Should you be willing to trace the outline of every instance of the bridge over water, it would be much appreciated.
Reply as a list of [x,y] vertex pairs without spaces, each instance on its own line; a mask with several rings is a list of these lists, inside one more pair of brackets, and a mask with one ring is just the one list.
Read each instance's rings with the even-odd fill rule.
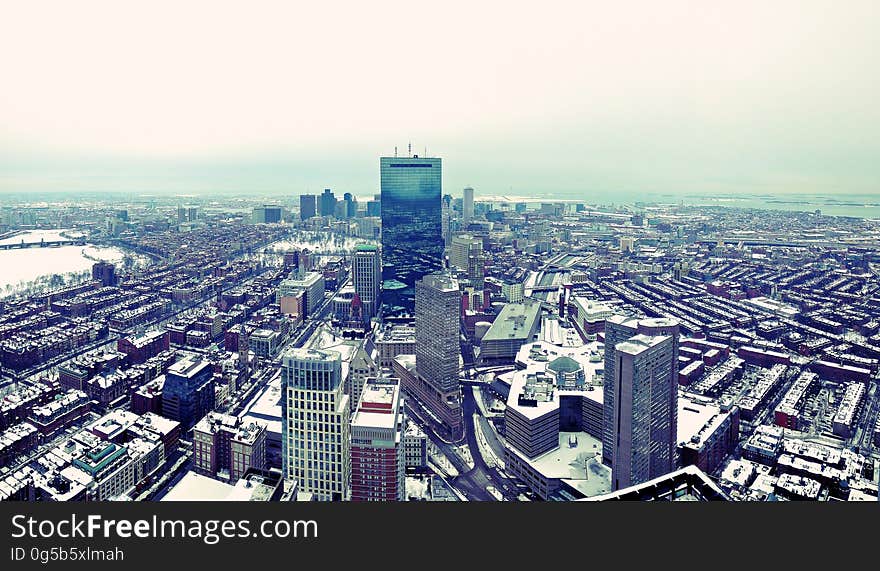
[[82,239],[74,239],[52,240],[48,241],[44,240],[37,242],[22,242],[0,244],[0,250],[24,249],[29,248],[36,248],[59,247],[73,245],[81,246],[86,245],[86,241],[83,237]]

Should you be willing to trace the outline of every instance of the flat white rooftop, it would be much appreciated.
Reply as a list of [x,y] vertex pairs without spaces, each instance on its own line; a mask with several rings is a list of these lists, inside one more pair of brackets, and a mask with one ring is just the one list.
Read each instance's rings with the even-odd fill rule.
[[677,436],[679,444],[690,444],[694,446],[699,446],[728,418],[729,413],[722,411],[717,401],[711,398],[698,396],[688,393],[680,393],[678,400],[678,417]]
[[611,489],[611,469],[601,463],[602,442],[584,432],[559,432],[559,446],[531,460],[512,447],[508,448],[543,476],[552,479],[558,479],[570,485],[588,497],[609,493]]
[[281,384],[280,373],[277,373],[269,382],[266,387],[251,400],[242,417],[243,422],[258,420],[267,425],[267,434],[276,435],[280,438],[281,432],[281,418],[282,414],[281,399]]
[[[351,421],[352,427],[395,429],[398,418],[396,407],[399,400],[399,383],[393,383],[376,385],[371,383],[366,383],[358,409]],[[368,409],[372,406],[372,410]]]
[[235,490],[235,486],[221,482],[195,472],[189,471],[160,501],[228,501]]

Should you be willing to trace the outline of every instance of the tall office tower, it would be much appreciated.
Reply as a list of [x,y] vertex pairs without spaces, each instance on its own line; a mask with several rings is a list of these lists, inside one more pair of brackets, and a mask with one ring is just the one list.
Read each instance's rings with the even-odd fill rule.
[[322,195],[320,195],[320,216],[334,216],[335,214],[337,200],[334,194],[329,188],[324,190]]
[[346,204],[344,200],[340,200],[336,202],[334,213],[333,216],[338,219],[344,219],[346,215]]
[[210,362],[199,357],[191,357],[177,362],[170,366],[166,374],[166,378],[162,393],[162,415],[180,423],[182,431],[186,431],[215,407],[215,392],[213,378],[213,368]]
[[254,224],[273,223],[278,223],[282,221],[283,217],[283,206],[264,205],[253,209],[252,221]]
[[676,465],[677,423],[677,381],[679,326],[675,319],[638,319],[617,315],[607,317],[605,324],[605,345],[603,431],[603,462],[613,467],[618,466],[618,476],[613,485],[624,487],[673,471]]
[[476,256],[482,254],[483,248],[483,238],[475,237],[469,234],[459,234],[452,237],[449,258],[450,265],[466,272],[469,268],[469,260],[471,256]]
[[[458,379],[460,350],[459,339],[462,298],[457,280],[447,273],[428,274],[417,282],[415,300],[415,344],[404,355],[396,351],[389,355],[391,366],[395,374],[401,381],[403,390],[412,397],[413,406],[424,411],[427,415],[436,419],[448,438],[457,439],[463,435],[463,420],[461,391]],[[383,359],[385,339],[379,341],[380,363]],[[410,342],[410,340],[400,339],[401,346]]]
[[316,208],[317,200],[317,196],[310,194],[300,195],[300,217],[302,221],[310,218],[316,216],[317,212]]
[[100,261],[92,265],[92,278],[101,281],[102,286],[106,287],[110,286],[114,286],[119,282],[115,270],[115,265],[111,263],[103,261]]
[[465,224],[474,218],[474,189],[470,187],[463,188],[462,213],[462,219]]
[[616,370],[614,379],[616,406],[613,412],[612,488],[616,490],[638,484],[674,471],[676,439],[669,440],[669,432],[674,423],[670,404],[675,400],[669,396],[676,391],[676,381],[669,378],[669,363],[672,358],[672,337],[638,334],[628,340],[618,344],[615,349]]
[[610,466],[612,462],[614,443],[613,432],[614,386],[613,380],[616,373],[615,346],[638,334],[637,327],[638,323],[637,319],[621,315],[610,315],[605,322],[605,341],[603,395],[604,402],[603,411],[603,439],[602,453],[603,463]]
[[405,501],[405,452],[403,440],[403,427],[404,421],[399,381],[393,378],[371,378],[366,382],[355,413],[351,421],[351,501]]
[[357,201],[351,193],[344,193],[344,218],[355,218],[357,215]]
[[178,223],[189,222],[195,222],[198,218],[198,214],[199,206],[178,206],[177,216],[178,218]]
[[381,216],[381,194],[375,194],[373,200],[367,202],[366,213],[367,217],[377,217]]
[[460,349],[459,340],[460,330],[461,296],[457,280],[447,274],[439,273],[427,275],[417,282],[415,303],[416,317],[415,321],[416,335],[416,367],[418,374],[439,391],[444,392],[456,391],[459,386],[459,363]]
[[447,195],[445,195],[441,205],[441,231],[444,247],[448,246],[451,238],[451,200],[447,200],[447,198],[452,198]]
[[669,383],[655,386],[652,393],[652,410],[659,410],[659,420],[652,432],[652,442],[659,442],[656,453],[652,457],[652,474],[660,475],[673,471],[678,465],[678,437],[677,433],[678,409],[678,386],[680,325],[677,320],[669,318],[643,319],[639,325],[639,334],[651,336],[667,336],[671,338],[671,355],[667,361]]
[[358,245],[355,250],[352,263],[352,278],[355,291],[363,305],[363,318],[368,319],[375,316],[380,297],[381,273],[381,261],[378,248],[373,245]]
[[316,499],[324,501],[348,500],[350,476],[349,396],[344,393],[341,356],[339,352],[300,348],[294,348],[285,352],[282,357],[281,377],[282,389],[282,472],[285,478],[296,481],[301,491],[313,494]]
[[383,282],[383,301],[386,307],[385,314],[391,316],[414,313],[415,283],[424,276],[442,270],[444,245],[442,231],[441,198],[441,158],[406,157],[380,157]]

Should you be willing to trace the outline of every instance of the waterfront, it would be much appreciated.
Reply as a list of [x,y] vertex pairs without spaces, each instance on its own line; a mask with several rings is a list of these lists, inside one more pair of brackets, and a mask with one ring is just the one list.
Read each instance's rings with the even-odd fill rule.
[[[76,281],[89,272],[92,264],[99,260],[122,264],[127,254],[121,248],[91,245],[82,246],[75,245],[47,248],[31,248],[7,250],[0,251],[0,298],[9,296],[27,288],[28,284],[35,285],[59,285]],[[0,244],[11,243],[62,240],[71,235],[69,230],[33,230],[1,240]],[[137,263],[142,264],[147,262],[141,257],[136,257]]]
[[610,208],[617,206],[651,205],[736,208],[740,209],[811,213],[819,210],[824,215],[875,219],[880,218],[880,205],[877,194],[845,193],[834,195],[818,195],[806,193],[755,194],[751,193],[692,193],[605,191],[563,192],[534,192],[527,195],[480,195],[478,190],[476,201],[541,203],[546,202],[581,202],[595,207]]

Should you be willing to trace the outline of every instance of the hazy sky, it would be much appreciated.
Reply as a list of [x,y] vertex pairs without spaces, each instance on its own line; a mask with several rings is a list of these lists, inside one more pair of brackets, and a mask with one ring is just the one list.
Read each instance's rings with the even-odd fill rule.
[[444,158],[444,191],[455,194],[470,184],[481,194],[544,192],[577,193],[740,192],[880,193],[880,41],[876,29],[880,9],[877,0],[799,1],[694,1],[458,2],[368,2],[74,1],[0,1],[0,191],[114,190],[136,192],[252,191],[296,194],[328,187],[363,195],[378,191],[379,157],[407,147]]

